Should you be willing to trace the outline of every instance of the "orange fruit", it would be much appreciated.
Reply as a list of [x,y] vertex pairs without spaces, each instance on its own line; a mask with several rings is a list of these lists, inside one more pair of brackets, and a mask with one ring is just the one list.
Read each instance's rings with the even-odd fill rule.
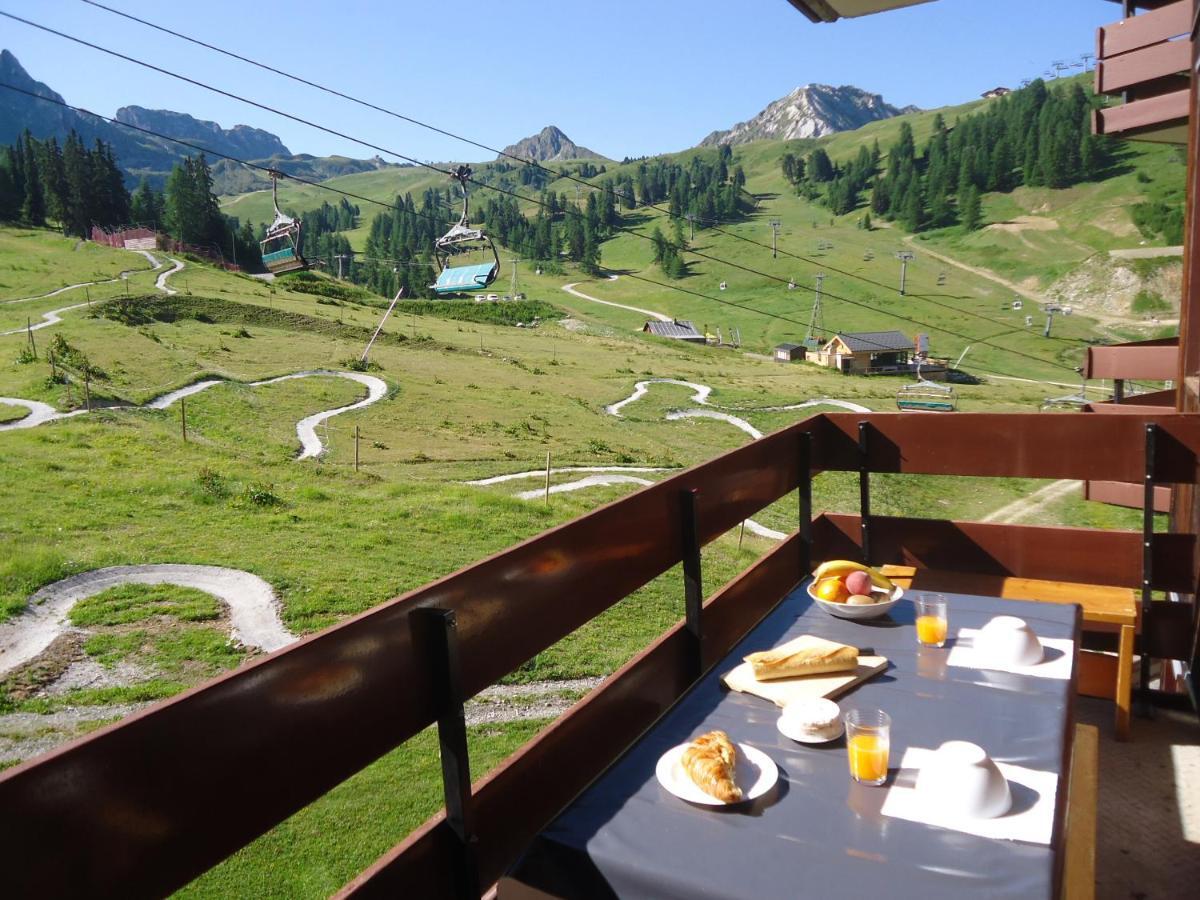
[[828,602],[844,603],[849,596],[849,592],[841,578],[836,577],[822,578],[814,587],[814,592],[817,597]]

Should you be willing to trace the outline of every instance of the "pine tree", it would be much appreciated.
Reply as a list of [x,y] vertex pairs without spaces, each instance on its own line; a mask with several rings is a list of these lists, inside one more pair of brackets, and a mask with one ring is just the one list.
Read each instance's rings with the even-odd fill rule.
[[23,173],[24,195],[20,212],[20,219],[29,225],[40,226],[45,225],[45,203],[36,151],[31,133],[27,129],[22,136],[24,169]]
[[960,215],[963,229],[967,232],[977,230],[981,227],[982,221],[981,199],[979,191],[975,187],[970,187],[960,196]]

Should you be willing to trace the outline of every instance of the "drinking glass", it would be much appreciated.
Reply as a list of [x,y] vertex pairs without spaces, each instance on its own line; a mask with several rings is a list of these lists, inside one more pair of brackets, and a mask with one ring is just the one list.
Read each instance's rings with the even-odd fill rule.
[[947,601],[943,594],[919,594],[916,601],[916,630],[918,641],[922,646],[939,648],[944,646],[948,629]]
[[884,711],[876,709],[854,709],[846,713],[845,718],[849,768],[852,779],[862,784],[881,785],[887,780],[891,719]]

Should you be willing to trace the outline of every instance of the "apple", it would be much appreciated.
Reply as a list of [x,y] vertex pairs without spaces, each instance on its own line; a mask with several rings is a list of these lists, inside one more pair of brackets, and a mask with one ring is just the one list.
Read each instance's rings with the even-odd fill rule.
[[870,576],[867,572],[861,571],[855,571],[848,574],[845,578],[845,582],[846,588],[851,595],[868,595],[871,593],[872,583]]

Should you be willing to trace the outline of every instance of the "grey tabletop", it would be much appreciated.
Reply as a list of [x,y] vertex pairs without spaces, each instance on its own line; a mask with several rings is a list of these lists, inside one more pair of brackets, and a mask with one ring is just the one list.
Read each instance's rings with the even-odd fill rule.
[[[889,669],[838,700],[843,709],[877,706],[892,715],[890,776],[908,746],[931,748],[954,738],[980,743],[996,760],[1059,774],[1057,823],[1062,820],[1064,756],[1072,723],[1072,681],[946,666],[949,650],[917,647],[913,605],[905,598],[880,620],[848,621],[828,616],[799,587],[540,834],[511,874],[517,881],[563,897],[679,898],[868,897],[940,897],[1037,898],[1057,895],[1056,864],[1063,847],[1058,828],[1051,846],[987,838],[880,815],[887,788],[854,784],[849,777],[845,738],[821,746],[795,743],[777,731],[778,708],[760,698],[728,691],[718,679],[747,653],[771,647],[804,633],[866,648],[889,658]],[[724,729],[734,740],[763,750],[779,767],[780,779],[773,791],[752,803],[720,808],[694,806],[668,793],[655,778],[656,761],[671,747],[712,729]],[[1020,615],[1043,637],[1078,639],[1078,606],[948,594],[952,636],[960,627],[979,628],[997,614]]]

